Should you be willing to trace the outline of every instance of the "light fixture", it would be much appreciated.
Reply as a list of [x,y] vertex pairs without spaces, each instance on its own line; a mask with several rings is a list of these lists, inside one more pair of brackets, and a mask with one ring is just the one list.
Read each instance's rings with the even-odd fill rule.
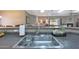
[[3,17],[1,16],[0,16],[1,19]]
[[73,11],[74,13],[79,12],[79,10],[75,10]]
[[60,13],[65,10],[58,10],[58,13]]
[[44,13],[45,10],[40,10],[41,13]]

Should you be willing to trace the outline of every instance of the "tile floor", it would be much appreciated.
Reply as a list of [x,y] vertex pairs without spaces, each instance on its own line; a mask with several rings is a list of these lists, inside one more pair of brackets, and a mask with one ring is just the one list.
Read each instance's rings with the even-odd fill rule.
[[[79,49],[79,34],[68,33],[66,37],[55,37],[58,38],[59,41],[64,45],[64,49]],[[6,33],[6,35],[4,37],[0,38],[0,48],[12,48],[12,46],[18,42],[22,37],[19,37],[18,33]]]

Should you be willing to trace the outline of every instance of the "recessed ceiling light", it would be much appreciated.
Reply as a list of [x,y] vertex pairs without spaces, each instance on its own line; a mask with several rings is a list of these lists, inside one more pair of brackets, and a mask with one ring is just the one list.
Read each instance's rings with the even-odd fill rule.
[[44,13],[45,10],[40,10],[41,13]]

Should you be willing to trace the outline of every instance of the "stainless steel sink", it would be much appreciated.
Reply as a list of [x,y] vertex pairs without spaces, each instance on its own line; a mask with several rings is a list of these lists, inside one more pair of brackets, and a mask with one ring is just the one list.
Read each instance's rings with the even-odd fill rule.
[[57,40],[59,39],[57,39],[53,36],[50,34],[37,34],[33,35],[35,34],[31,35],[33,34],[29,34],[24,37],[18,42],[16,42],[18,43],[14,45],[13,48],[29,48],[27,49],[32,48],[32,49],[35,48],[42,49],[55,48],[63,48],[63,45]]

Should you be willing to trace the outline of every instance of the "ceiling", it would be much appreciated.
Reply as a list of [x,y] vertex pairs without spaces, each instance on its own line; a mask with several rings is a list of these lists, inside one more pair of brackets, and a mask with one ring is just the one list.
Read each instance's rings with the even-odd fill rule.
[[26,12],[32,15],[39,16],[68,16],[72,14],[74,15],[78,15],[79,13],[79,11],[73,10],[44,10],[44,12],[40,12],[40,10],[26,10]]

